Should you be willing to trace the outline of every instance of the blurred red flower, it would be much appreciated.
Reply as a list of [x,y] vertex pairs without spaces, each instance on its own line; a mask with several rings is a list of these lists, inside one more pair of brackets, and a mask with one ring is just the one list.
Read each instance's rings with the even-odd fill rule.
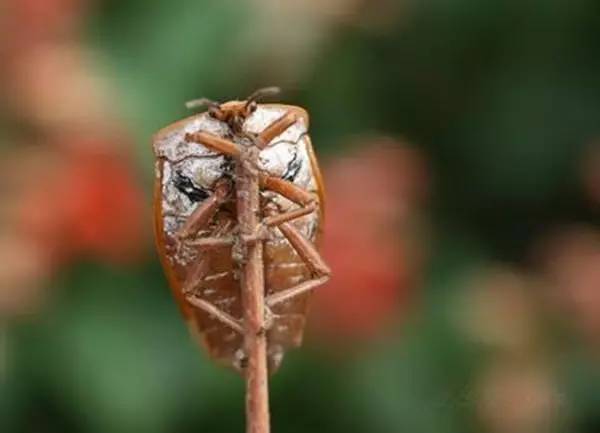
[[130,163],[124,156],[110,149],[102,138],[75,138],[71,143],[61,147],[53,167],[48,167],[35,185],[27,190],[23,200],[21,223],[23,231],[33,234],[53,252],[53,257],[58,261],[70,260],[81,255],[88,255],[104,261],[117,262],[135,260],[144,249],[149,228],[144,195]]
[[4,22],[4,33],[2,39],[7,46],[9,54],[16,55],[23,51],[27,50],[40,43],[71,37],[76,33],[89,1],[85,0],[6,0],[2,6],[2,10],[7,18]]
[[0,160],[0,181],[3,197],[0,207],[0,256],[6,265],[0,272],[0,314],[17,315],[37,309],[46,295],[45,284],[58,266],[83,257],[116,263],[129,262],[137,259],[146,246],[150,226],[143,193],[130,160],[122,152],[130,143],[122,135],[109,133],[119,128],[106,79],[94,69],[94,53],[80,44],[80,28],[89,0],[9,0],[1,5],[4,26],[0,28],[0,50],[3,54],[4,67],[0,72],[0,92],[4,97],[4,109],[14,123],[10,138],[14,142],[36,142],[35,146],[14,146],[5,152]]
[[360,338],[369,337],[382,330],[397,314],[399,308],[405,304],[418,276],[421,253],[411,238],[416,220],[418,204],[425,194],[427,182],[425,166],[420,154],[399,144],[384,140],[377,140],[350,155],[330,163],[325,170],[327,192],[324,234],[322,246],[323,255],[333,269],[333,278],[324,288],[318,289],[313,310],[314,324],[321,333],[341,338]]

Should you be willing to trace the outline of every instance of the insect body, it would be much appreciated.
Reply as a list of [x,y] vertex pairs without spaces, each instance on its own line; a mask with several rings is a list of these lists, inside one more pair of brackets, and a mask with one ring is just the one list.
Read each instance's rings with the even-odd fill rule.
[[[273,372],[279,365],[286,348],[297,346],[301,343],[310,292],[328,279],[330,272],[314,246],[318,241],[323,215],[323,188],[320,172],[307,131],[308,117],[307,112],[298,107],[275,104],[257,104],[254,96],[245,101],[233,101],[222,104],[209,102],[209,110],[175,123],[158,132],[153,143],[156,157],[155,212],[155,229],[158,250],[171,287],[193,334],[201,340],[212,358],[238,369],[243,369],[245,358],[241,321],[242,311],[239,275],[241,242],[264,242],[264,260],[268,355],[270,368]],[[241,149],[250,144],[259,150],[256,174],[260,180],[260,215],[262,228],[250,239],[241,239],[237,226],[235,164],[244,164]]]

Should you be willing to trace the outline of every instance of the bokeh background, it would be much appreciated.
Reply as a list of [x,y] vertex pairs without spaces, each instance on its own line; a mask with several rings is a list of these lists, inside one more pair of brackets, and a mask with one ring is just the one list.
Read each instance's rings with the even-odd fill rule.
[[315,295],[304,348],[289,353],[271,385],[274,432],[593,433],[600,430],[600,3],[596,0],[296,0],[3,0],[0,6],[0,431],[4,432],[243,432],[243,382],[235,374],[212,364],[192,342],[172,300],[153,248],[151,228],[151,191],[153,176],[152,133],[187,114],[183,102],[201,96],[222,100],[241,98],[261,86],[280,85],[285,91],[280,99],[309,108],[313,140],[323,165],[328,192],[324,253],[335,273],[333,281]]

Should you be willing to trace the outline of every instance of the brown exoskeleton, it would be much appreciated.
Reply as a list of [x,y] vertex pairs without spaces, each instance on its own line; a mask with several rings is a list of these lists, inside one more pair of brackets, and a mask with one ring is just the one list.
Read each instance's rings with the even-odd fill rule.
[[[172,124],[157,133],[153,143],[157,159],[155,193],[155,227],[158,250],[170,284],[193,333],[199,336],[213,358],[239,369],[243,367],[244,357],[239,276],[239,238],[246,242],[264,242],[265,299],[268,316],[267,336],[270,370],[277,369],[286,348],[297,346],[301,343],[310,292],[328,280],[330,271],[316,249],[323,217],[323,182],[308,133],[308,113],[300,107],[277,104],[258,104],[258,98],[274,90],[264,89],[241,101],[232,101],[221,104],[204,99],[190,102],[189,106],[206,105],[207,111]],[[245,163],[244,154],[251,149],[257,153],[255,171],[260,183],[260,226],[256,233],[242,236],[238,233],[235,200],[236,184],[235,165]]]

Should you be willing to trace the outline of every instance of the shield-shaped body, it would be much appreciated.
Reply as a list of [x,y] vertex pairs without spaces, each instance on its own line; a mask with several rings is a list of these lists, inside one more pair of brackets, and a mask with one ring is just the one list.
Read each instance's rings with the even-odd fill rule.
[[[225,237],[235,235],[237,222],[235,195],[221,205],[211,221],[196,234],[191,242],[183,242],[177,237],[177,233],[196,208],[211,196],[219,179],[229,178],[235,189],[234,160],[230,157],[215,152],[200,144],[186,141],[186,134],[201,132],[236,141],[236,136],[227,123],[220,121],[206,113],[200,113],[171,125],[158,132],[153,143],[156,158],[155,207],[155,231],[158,251],[172,290],[193,335],[199,339],[208,351],[211,358],[240,370],[245,360],[242,335],[209,313],[190,304],[183,292],[183,287],[194,279],[194,295],[214,306],[233,318],[242,319],[242,310],[239,277],[239,264],[232,256],[232,246],[202,249],[195,246],[193,241],[207,237]],[[260,104],[243,123],[244,133],[258,134],[275,121],[292,111],[296,116],[297,121],[263,147],[259,156],[259,169],[268,175],[284,179],[313,194],[319,205],[318,210],[289,222],[309,241],[317,243],[322,222],[323,191],[321,177],[308,133],[308,114],[298,107],[275,104]],[[310,270],[279,229],[273,228],[264,242],[265,296],[283,291],[311,279]],[[286,349],[301,344],[310,293],[307,292],[272,307],[272,322],[267,332],[269,364],[272,372],[278,367]],[[296,209],[299,205],[272,191],[264,190],[261,194],[261,208],[275,208],[279,214]]]

